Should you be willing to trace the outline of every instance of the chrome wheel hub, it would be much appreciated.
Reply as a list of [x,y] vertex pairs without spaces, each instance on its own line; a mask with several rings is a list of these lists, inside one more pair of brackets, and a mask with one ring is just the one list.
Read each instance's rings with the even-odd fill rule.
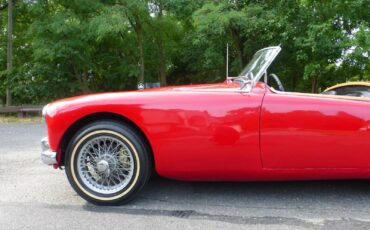
[[132,179],[135,167],[131,151],[125,143],[116,137],[106,135],[108,136],[100,136],[90,139],[83,145],[78,154],[77,161],[77,172],[84,185],[95,192],[108,195],[118,192],[125,188]]
[[107,161],[103,160],[99,161],[97,164],[97,168],[98,172],[105,172],[109,169],[109,165]]

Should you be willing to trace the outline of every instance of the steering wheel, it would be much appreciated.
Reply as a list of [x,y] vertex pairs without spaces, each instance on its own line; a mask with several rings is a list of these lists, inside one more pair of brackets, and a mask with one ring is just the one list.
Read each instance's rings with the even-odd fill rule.
[[279,92],[280,91],[283,91],[284,93],[285,90],[281,81],[277,75],[272,73],[273,74],[268,75],[266,84],[268,84],[268,80],[271,78],[274,79],[274,80],[276,83],[278,87]]

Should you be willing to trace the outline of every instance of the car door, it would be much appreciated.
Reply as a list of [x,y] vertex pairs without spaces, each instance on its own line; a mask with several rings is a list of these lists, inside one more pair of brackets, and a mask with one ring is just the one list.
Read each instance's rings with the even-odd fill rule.
[[163,176],[179,179],[220,180],[240,180],[245,178],[249,170],[259,170],[261,166],[259,143],[259,130],[260,108],[264,94],[264,89],[255,89],[250,93],[240,93],[236,88],[231,90],[209,90],[203,89],[192,89],[192,91],[175,93],[171,95],[171,100],[164,101],[160,104],[150,106],[150,109],[144,109],[140,115],[148,132],[156,159],[155,165],[157,173]]
[[269,91],[265,96],[263,103],[261,114],[261,122],[260,137],[262,161],[264,168],[295,168],[299,169],[308,168],[370,168],[370,102],[328,98],[315,96],[292,94],[277,94]]

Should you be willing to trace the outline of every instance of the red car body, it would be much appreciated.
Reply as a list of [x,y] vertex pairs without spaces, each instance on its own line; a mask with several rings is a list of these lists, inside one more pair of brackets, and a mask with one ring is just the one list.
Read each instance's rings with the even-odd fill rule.
[[46,111],[46,119],[50,149],[57,152],[57,163],[55,167],[62,165],[64,151],[62,143],[66,135],[73,125],[89,116],[114,114],[132,122],[145,136],[149,143],[153,153],[155,170],[159,175],[170,178],[185,180],[223,180],[234,181],[257,180],[288,180],[370,178],[370,99],[308,94],[276,92],[261,82],[257,83],[251,92],[242,92],[238,83],[228,81],[223,83],[180,87],[171,87],[129,92],[99,94],[75,97],[58,101],[49,105]]

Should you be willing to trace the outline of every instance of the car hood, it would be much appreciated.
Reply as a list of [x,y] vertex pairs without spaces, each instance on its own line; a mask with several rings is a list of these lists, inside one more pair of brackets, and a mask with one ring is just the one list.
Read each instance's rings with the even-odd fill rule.
[[100,93],[83,95],[71,97],[63,99],[58,100],[52,103],[59,103],[72,101],[76,100],[95,99],[109,97],[113,96],[134,95],[138,95],[148,93],[153,94],[151,93],[176,92],[210,92],[215,91],[213,92],[222,91],[233,91],[240,88],[240,85],[237,83],[228,83],[222,82],[224,83],[204,84],[193,85],[173,86],[155,88],[140,90],[127,91],[113,92]]
[[158,98],[164,97],[168,98],[168,93],[185,93],[208,92],[223,92],[234,91],[240,88],[240,85],[237,83],[230,83],[222,82],[224,83],[206,84],[193,85],[177,86],[173,86],[140,90],[120,92],[114,92],[91,94],[71,97],[55,101],[47,105],[47,111],[45,108],[45,113],[52,115],[59,111],[66,109],[71,110],[76,107],[87,106],[95,104],[106,104],[133,103],[140,103],[144,101],[148,102],[150,101],[154,101]]

